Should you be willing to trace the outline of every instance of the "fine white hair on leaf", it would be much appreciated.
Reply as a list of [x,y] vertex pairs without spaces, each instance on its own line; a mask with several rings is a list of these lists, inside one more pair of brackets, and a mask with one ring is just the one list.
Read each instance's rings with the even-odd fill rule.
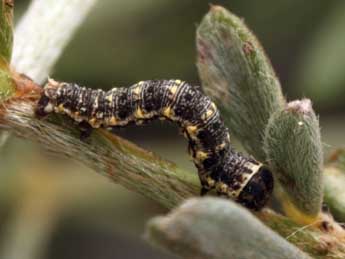
[[42,83],[47,77],[68,43],[77,29],[83,22],[91,9],[98,0],[32,0],[32,1],[27,11],[19,22],[15,30],[13,54],[12,59],[12,66],[19,72],[24,73],[38,83]]

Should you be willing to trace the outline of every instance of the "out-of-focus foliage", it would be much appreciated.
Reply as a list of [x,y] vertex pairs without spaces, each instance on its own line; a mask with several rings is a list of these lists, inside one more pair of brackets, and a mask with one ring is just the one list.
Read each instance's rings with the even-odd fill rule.
[[344,72],[345,62],[345,35],[344,31],[345,23],[345,2],[340,0],[326,16],[311,39],[306,42],[304,47],[304,51],[300,59],[300,64],[297,66],[299,79],[295,84],[308,95],[322,108],[330,110],[336,108],[340,109],[345,107],[344,103],[345,93],[345,76]]

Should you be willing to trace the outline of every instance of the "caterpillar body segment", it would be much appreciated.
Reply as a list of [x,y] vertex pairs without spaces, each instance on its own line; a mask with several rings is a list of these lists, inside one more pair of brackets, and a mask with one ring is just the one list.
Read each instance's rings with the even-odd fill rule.
[[140,124],[146,121],[156,119],[165,119],[177,123],[181,128],[188,141],[188,149],[198,170],[203,194],[212,189],[216,189],[217,193],[231,198],[251,209],[258,210],[264,206],[269,198],[273,188],[273,180],[271,172],[262,164],[237,152],[231,147],[229,133],[215,104],[199,90],[180,80],[169,80],[143,81],[129,87],[114,88],[108,91],[88,89],[75,84],[63,83],[50,80],[45,86],[36,110],[37,116],[44,116],[52,112],[65,114],[86,127],[95,128],[103,127],[108,128],[124,126],[130,123]]

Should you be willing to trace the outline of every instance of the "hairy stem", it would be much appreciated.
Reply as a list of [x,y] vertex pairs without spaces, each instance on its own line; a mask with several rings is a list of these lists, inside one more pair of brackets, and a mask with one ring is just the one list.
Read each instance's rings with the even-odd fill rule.
[[329,207],[332,213],[336,219],[342,222],[345,222],[345,194],[344,190],[345,182],[345,149],[339,149],[332,154],[325,168],[324,172],[324,176],[325,194],[324,196],[325,202]]
[[184,199],[199,193],[199,180],[196,173],[188,173],[176,167],[173,163],[164,161],[158,157],[132,144],[125,140],[110,133],[105,130],[95,130],[90,139],[82,142],[79,138],[80,130],[71,122],[61,120],[61,117],[57,116],[53,118],[51,116],[46,120],[40,120],[34,117],[35,102],[25,102],[20,100],[14,101],[6,105],[6,111],[2,119],[1,126],[23,137],[40,142],[51,152],[66,156],[74,159],[119,183],[128,189],[133,190],[161,203],[167,207],[173,207]]

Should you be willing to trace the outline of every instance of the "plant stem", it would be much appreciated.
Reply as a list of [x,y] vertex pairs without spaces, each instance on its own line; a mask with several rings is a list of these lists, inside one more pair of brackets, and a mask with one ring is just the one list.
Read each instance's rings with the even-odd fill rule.
[[125,140],[110,133],[105,130],[95,130],[90,139],[86,142],[80,141],[79,136],[80,132],[74,123],[63,122],[61,126],[61,116],[55,116],[55,121],[49,117],[48,120],[40,120],[34,117],[34,111],[35,103],[26,101],[18,100],[6,105],[6,109],[0,123],[0,126],[9,129],[13,132],[28,139],[35,140],[41,143],[50,151],[76,160],[102,174],[121,184],[128,189],[133,190],[161,203],[165,206],[171,208],[186,198],[195,195],[199,193],[200,186],[198,177],[196,173],[189,173],[177,167],[173,163],[165,161]]
[[344,190],[345,182],[345,149],[339,149],[332,154],[325,168],[324,173],[324,181],[325,189],[324,196],[325,202],[329,207],[331,211],[335,218],[341,222],[345,222],[345,194]]

